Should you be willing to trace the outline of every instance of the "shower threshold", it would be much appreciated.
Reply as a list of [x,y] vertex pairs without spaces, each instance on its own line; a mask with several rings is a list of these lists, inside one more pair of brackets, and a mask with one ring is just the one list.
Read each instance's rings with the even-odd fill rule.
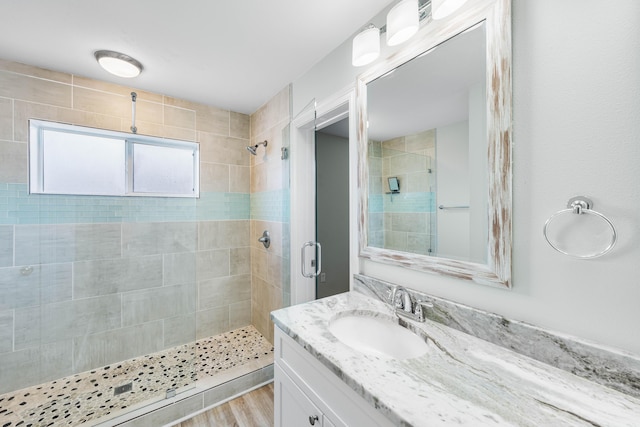
[[[252,325],[155,353],[116,363],[89,371],[0,395],[0,426],[6,427],[98,425],[106,427],[122,424],[131,419],[210,389],[221,389],[220,384],[230,384],[238,377],[266,381],[273,361],[273,347]],[[114,396],[114,389],[132,382],[132,391]],[[165,400],[166,389],[176,389],[177,396]],[[245,379],[241,384],[247,383],[247,388],[253,386]],[[229,394],[235,389],[227,387]],[[219,396],[221,402],[226,396]]]

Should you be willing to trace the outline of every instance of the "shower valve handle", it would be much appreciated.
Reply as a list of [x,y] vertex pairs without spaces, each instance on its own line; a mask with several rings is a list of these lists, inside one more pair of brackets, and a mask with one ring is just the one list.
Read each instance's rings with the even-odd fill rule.
[[264,245],[265,248],[269,248],[271,239],[270,238],[270,234],[266,229],[258,240],[260,242]]

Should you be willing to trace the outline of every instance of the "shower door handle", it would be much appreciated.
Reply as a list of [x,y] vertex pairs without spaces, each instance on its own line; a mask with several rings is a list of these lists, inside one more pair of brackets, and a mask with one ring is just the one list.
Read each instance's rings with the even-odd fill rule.
[[[308,241],[302,245],[301,252],[301,272],[304,278],[313,278],[318,276],[321,272],[321,246],[319,242]],[[317,247],[317,262],[315,265],[316,269],[315,272],[307,273],[305,268],[306,260],[306,253],[305,249],[308,247],[313,247]],[[312,261],[312,267],[313,265],[313,260]]]

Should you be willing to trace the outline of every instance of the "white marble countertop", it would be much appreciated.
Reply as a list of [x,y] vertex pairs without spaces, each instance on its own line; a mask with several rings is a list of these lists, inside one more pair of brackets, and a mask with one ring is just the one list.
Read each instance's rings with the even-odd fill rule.
[[359,293],[350,292],[331,297],[275,311],[271,314],[275,324],[295,340],[368,402],[397,425],[414,426],[462,425],[567,426],[640,426],[640,399],[613,390],[517,353],[428,320],[424,323],[408,321],[409,327],[428,339],[430,351],[417,359],[397,360],[363,354],[337,340],[328,329],[331,319],[346,312],[364,312],[368,315],[394,316],[388,305]]

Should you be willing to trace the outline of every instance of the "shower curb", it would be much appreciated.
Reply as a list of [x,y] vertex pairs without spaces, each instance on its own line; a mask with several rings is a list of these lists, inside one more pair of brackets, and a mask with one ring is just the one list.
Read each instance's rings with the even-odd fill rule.
[[97,427],[147,427],[151,425],[169,427],[181,422],[241,395],[270,383],[273,381],[273,362],[261,368],[232,379],[216,384],[215,378],[199,381],[195,388],[183,392],[171,398],[154,403],[101,423],[92,424]]

